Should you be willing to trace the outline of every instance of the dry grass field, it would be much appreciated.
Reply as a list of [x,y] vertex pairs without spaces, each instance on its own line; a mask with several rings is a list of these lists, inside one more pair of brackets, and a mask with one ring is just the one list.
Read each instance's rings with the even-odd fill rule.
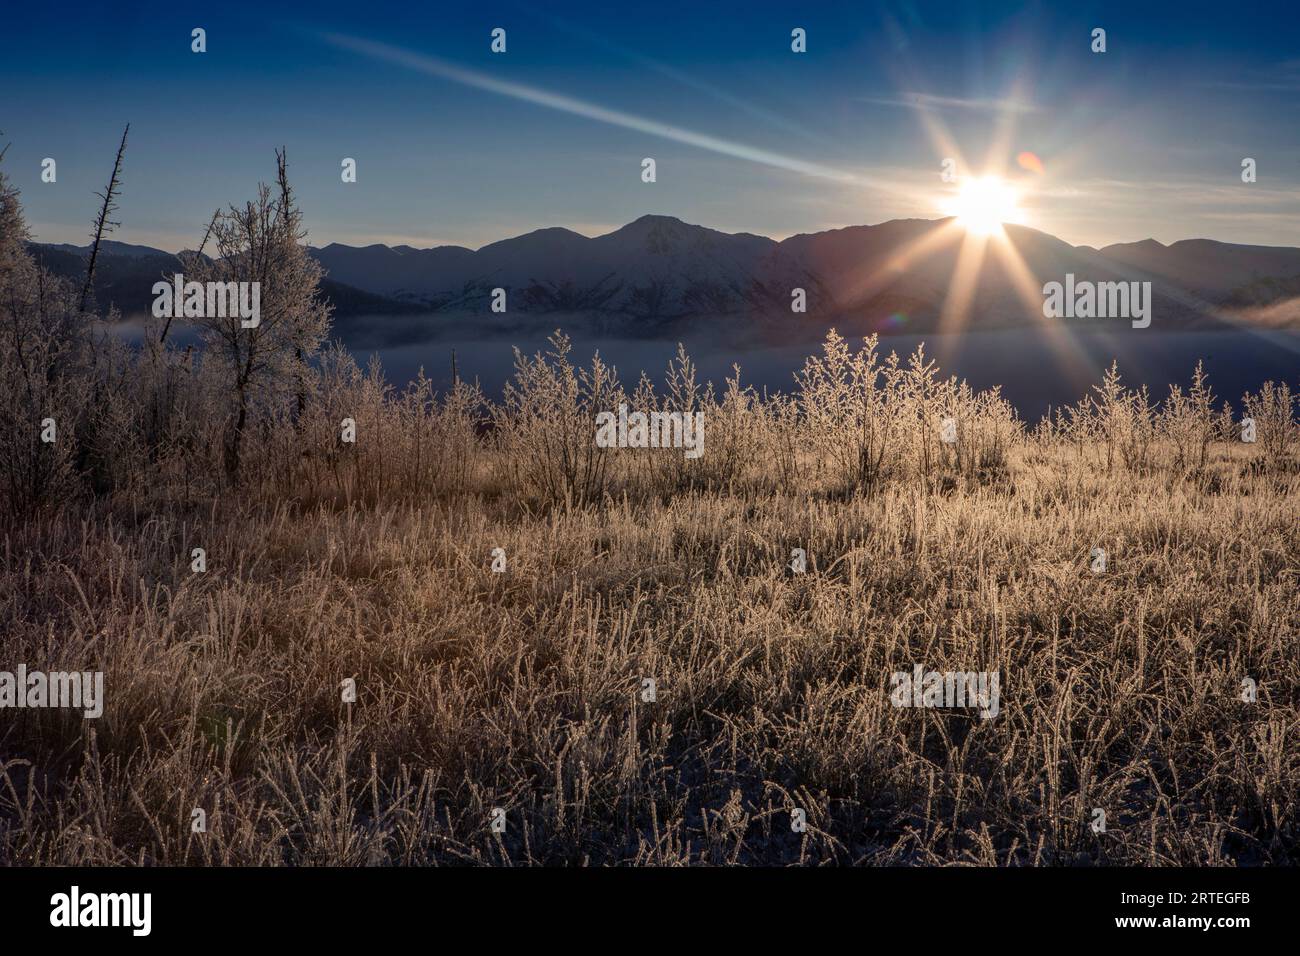
[[[335,349],[320,354],[303,336],[324,320],[285,191],[243,224],[271,231],[201,267],[264,268],[264,327],[253,334],[218,328],[193,356],[155,337],[130,351],[15,243],[0,241],[0,622],[4,669],[104,672],[103,715],[53,707],[0,709],[0,865],[861,864],[1100,865],[1295,864],[1300,858],[1300,492],[1294,395],[1270,383],[1226,409],[1204,383],[1155,402],[1111,374],[1078,406],[1028,428],[996,393],[973,393],[918,354],[904,360],[830,336],[787,396],[760,396],[736,380],[707,389],[683,352],[656,387],[621,385],[611,368],[571,366],[562,336],[550,355],[518,356],[516,377],[498,403],[465,384],[440,396],[422,379],[400,393]],[[594,417],[620,406],[702,415],[705,449],[598,447]],[[916,668],[997,674],[1001,701],[989,720],[970,707],[896,707],[890,677]],[[1,239],[22,234],[15,195],[0,187]],[[277,256],[292,265],[293,285],[275,288]],[[1240,441],[1241,417],[1257,423],[1257,441]]]
[[[6,657],[46,670],[103,668],[109,693],[102,719],[51,710],[9,710],[0,743],[0,859],[17,864],[841,863],[1130,864],[1296,863],[1300,780],[1300,483],[1293,472],[1252,471],[1243,449],[1217,444],[1200,480],[1092,467],[1070,448],[1015,446],[997,480],[893,481],[869,495],[687,488],[668,496],[611,491],[599,502],[534,508],[489,485],[421,500],[366,502],[232,492],[201,502],[66,508],[6,532],[0,569]],[[998,671],[1003,694],[999,716],[983,721],[971,710],[891,707],[888,675],[919,663],[932,670]],[[1107,571],[1089,571],[1090,548],[1107,549]],[[787,568],[793,547],[807,550],[805,574]],[[191,573],[191,548],[206,549],[208,571]],[[1258,682],[1257,702],[1242,702],[1242,677]],[[341,680],[356,680],[356,703],[341,703]],[[806,810],[807,831],[791,832],[791,809]],[[206,833],[191,832],[192,809],[206,810]],[[489,828],[494,807],[506,810],[504,834]],[[493,548],[505,550],[506,571],[491,571]],[[1106,811],[1106,832],[1089,827],[1096,807]],[[644,677],[655,678],[655,701],[641,700]]]

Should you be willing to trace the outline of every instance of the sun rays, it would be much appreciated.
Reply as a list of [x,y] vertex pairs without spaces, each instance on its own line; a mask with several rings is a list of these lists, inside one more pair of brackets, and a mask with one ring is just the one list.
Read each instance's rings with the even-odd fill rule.
[[[1003,309],[1021,308],[1044,332],[1062,368],[1068,368],[1083,352],[1063,323],[1043,317],[1041,287],[1017,245],[1017,234],[1007,232],[1006,226],[1027,226],[1033,221],[1029,210],[1037,188],[1047,181],[1047,166],[1037,154],[1015,147],[1018,110],[1005,105],[997,114],[982,170],[978,170],[963,154],[953,136],[933,111],[918,109],[918,117],[939,156],[953,159],[958,173],[955,184],[935,199],[935,209],[950,220],[940,232],[949,242],[960,242],[940,316],[939,330],[947,335],[939,335],[936,356],[942,364],[969,326],[979,294],[991,269],[1000,271],[1008,281],[1015,301],[998,304]],[[1001,103],[1023,103],[1023,90],[1016,85]],[[1014,180],[1007,169],[1013,157],[1019,172]]]
[[[775,150],[663,121],[467,67],[409,49],[342,34],[317,34],[330,45],[422,74],[545,108],[842,187],[847,209],[860,210],[882,195],[910,210],[926,210],[946,220],[921,230],[914,222],[892,232],[892,249],[869,248],[849,266],[836,299],[884,329],[890,322],[906,323],[908,310],[933,302],[936,290],[941,296],[938,350],[957,345],[976,315],[990,315],[996,324],[1009,317],[1025,318],[1046,331],[1063,365],[1077,360],[1083,351],[1062,320],[1044,317],[1042,282],[1056,267],[1032,233],[1015,228],[1035,226],[1064,178],[1068,179],[1087,147],[1039,156],[1040,145],[1018,130],[1022,117],[1039,112],[1028,97],[1033,67],[1025,65],[1001,95],[962,98],[924,93],[907,96],[936,158],[930,189],[920,161],[908,171],[849,163],[816,162],[800,155],[808,144],[803,131],[786,124],[791,150]],[[942,115],[944,108],[989,110],[983,155],[968,159]],[[760,116],[744,99],[701,84],[681,71],[630,53],[644,66],[715,95],[751,115]],[[905,89],[922,88],[926,77],[914,71],[898,78]],[[1208,314],[1216,311],[1182,293],[1183,305]],[[904,57],[893,69],[906,73],[910,65]],[[957,173],[937,183],[940,169]],[[1033,139],[1044,141],[1041,129]]]

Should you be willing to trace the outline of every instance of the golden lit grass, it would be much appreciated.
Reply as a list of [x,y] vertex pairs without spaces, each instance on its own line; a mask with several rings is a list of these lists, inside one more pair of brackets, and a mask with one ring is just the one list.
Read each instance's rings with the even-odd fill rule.
[[[1004,481],[961,481],[937,493],[916,482],[893,482],[871,496],[687,494],[527,513],[505,497],[468,496],[375,508],[241,504],[237,495],[204,509],[42,518],[7,534],[0,560],[0,605],[8,659],[48,670],[104,668],[108,706],[97,722],[57,710],[7,710],[0,738],[0,859],[12,864],[141,863],[1081,863],[1182,864],[1296,862],[1300,765],[1300,546],[1295,475],[1253,472],[1216,444],[1213,484],[1085,468],[1069,449],[1014,450]],[[987,722],[964,710],[892,708],[889,674],[919,663],[931,670],[999,670],[1002,713]],[[791,547],[808,549],[807,574],[786,571]],[[190,548],[207,549],[209,572],[189,573]],[[1109,571],[1089,573],[1088,550],[1106,548]],[[340,680],[356,678],[358,703],[340,704]],[[790,808],[807,810],[808,833],[790,832]],[[508,572],[488,571],[493,547],[507,550]],[[489,812],[507,809],[506,834],[490,833]],[[640,678],[656,678],[657,702],[640,701]],[[1239,699],[1245,676],[1258,681],[1258,703]],[[190,832],[194,807],[206,810],[208,833]],[[1095,806],[1107,811],[1107,833],[1088,828]]]

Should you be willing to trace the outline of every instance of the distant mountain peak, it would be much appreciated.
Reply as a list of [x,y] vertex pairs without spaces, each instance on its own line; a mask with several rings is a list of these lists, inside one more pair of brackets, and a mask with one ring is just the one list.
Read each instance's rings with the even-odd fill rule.
[[687,223],[677,217],[653,214],[646,214],[599,238],[607,238],[619,236],[633,236],[681,234],[691,230],[711,231],[702,226]]
[[[101,255],[119,256],[133,258],[142,258],[162,256],[169,257],[173,254],[161,250],[146,246],[131,244],[109,239],[101,241],[100,250]],[[57,249],[79,255],[85,255],[89,253],[91,248],[90,244],[80,246],[68,243],[49,245],[48,248]]]
[[1102,247],[1101,252],[1125,250],[1138,251],[1157,251],[1169,248],[1153,238],[1147,238],[1142,240],[1125,243],[1115,243]]
[[654,214],[648,213],[641,216],[629,223],[624,228],[635,226],[651,226],[657,224],[683,226],[691,225],[674,216],[662,214]]

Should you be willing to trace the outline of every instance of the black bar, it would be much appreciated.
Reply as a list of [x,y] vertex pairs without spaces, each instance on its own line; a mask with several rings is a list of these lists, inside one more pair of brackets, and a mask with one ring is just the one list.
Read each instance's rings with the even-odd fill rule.
[[[0,870],[6,938],[91,939],[215,944],[285,942],[330,945],[423,937],[435,945],[452,944],[451,932],[492,942],[515,933],[539,946],[546,937],[580,931],[589,941],[643,938],[669,940],[688,925],[707,924],[727,938],[838,929],[866,941],[901,932],[921,945],[986,938],[985,933],[1041,932],[1041,942],[1100,938],[1144,940],[1186,939],[1193,934],[1229,946],[1260,930],[1274,937],[1294,925],[1295,869],[1149,869],[1107,868],[994,870],[956,867],[920,869],[702,869],[512,870],[483,868],[267,869],[121,869],[61,868]],[[136,937],[131,927],[52,927],[55,893],[70,896],[75,885],[83,904],[88,894],[150,893],[148,937]],[[1244,925],[1187,925],[1203,919],[1247,921]],[[1120,925],[1118,921],[1151,918],[1156,925]]]

